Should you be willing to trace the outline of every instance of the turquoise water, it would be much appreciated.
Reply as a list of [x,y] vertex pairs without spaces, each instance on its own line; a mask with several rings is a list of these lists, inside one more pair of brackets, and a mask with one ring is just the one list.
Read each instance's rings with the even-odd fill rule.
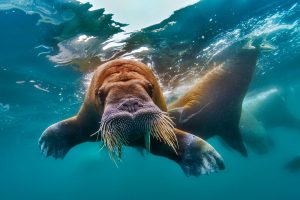
[[[296,118],[300,120],[300,108],[299,104],[300,92],[300,4],[297,0],[279,1],[263,0],[241,1],[205,0],[177,11],[171,16],[160,23],[132,33],[126,33],[122,31],[127,22],[116,22],[102,10],[88,11],[91,5],[70,1],[41,1],[27,0],[19,1],[1,0],[0,5],[0,131],[0,199],[164,199],[295,199],[299,200],[300,171],[292,173],[285,169],[287,162],[300,154],[300,129],[281,124],[266,128],[272,140],[269,152],[261,155],[249,148],[249,158],[244,158],[224,145],[218,138],[213,138],[208,141],[218,150],[225,160],[226,169],[216,174],[198,177],[186,177],[178,165],[164,158],[140,153],[131,148],[126,148],[121,162],[117,168],[104,150],[99,152],[100,143],[86,143],[73,148],[62,161],[43,157],[37,144],[38,139],[45,128],[52,124],[75,114],[83,101],[85,91],[92,72],[83,67],[91,67],[108,59],[121,57],[138,59],[152,66],[160,79],[163,88],[168,99],[181,94],[200,76],[219,55],[226,55],[226,50],[242,40],[247,40],[271,45],[273,50],[260,53],[256,72],[248,94],[254,95],[272,88],[279,88],[284,91],[285,108]],[[282,110],[275,106],[266,116],[280,115]]]

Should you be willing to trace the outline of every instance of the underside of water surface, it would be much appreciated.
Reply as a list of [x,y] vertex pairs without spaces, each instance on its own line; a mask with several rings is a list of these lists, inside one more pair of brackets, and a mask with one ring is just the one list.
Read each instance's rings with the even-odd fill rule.
[[[71,0],[23,0],[19,1],[1,0],[0,5],[0,95],[0,199],[167,199],[283,199],[296,200],[300,199],[299,189],[300,181],[300,54],[300,3],[296,0],[201,0],[176,11],[170,16],[158,23],[132,32],[124,31],[129,24],[125,21],[118,22],[104,8],[92,10],[92,4]],[[168,104],[182,95],[215,66],[229,58],[233,49],[241,49],[249,44],[261,47],[268,47],[266,51],[261,51],[257,61],[255,73],[243,103],[240,125],[249,155],[246,159],[229,147],[218,137],[209,138],[208,142],[221,154],[227,169],[208,176],[186,177],[178,165],[168,159],[148,154],[144,151],[129,147],[125,147],[122,154],[122,161],[116,166],[109,156],[106,149],[100,150],[102,142],[81,144],[72,149],[63,160],[56,160],[42,156],[38,144],[38,140],[42,132],[52,124],[76,114],[82,103],[94,70],[100,65],[108,61],[121,58],[138,60],[146,64],[154,71]],[[257,150],[262,143],[267,145],[268,151],[263,153]]]

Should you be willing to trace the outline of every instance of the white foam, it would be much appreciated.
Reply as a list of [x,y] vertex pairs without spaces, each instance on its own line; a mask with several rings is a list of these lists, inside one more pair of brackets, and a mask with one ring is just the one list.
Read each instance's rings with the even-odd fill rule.
[[9,111],[10,107],[9,104],[6,104],[0,103],[0,112],[3,113],[1,112],[5,112]]
[[123,41],[130,37],[131,34],[125,33],[122,32],[114,35],[113,36],[113,37],[103,43],[104,47],[103,45],[102,50],[104,50],[104,51],[112,47],[116,47],[125,45],[127,43],[123,42],[120,41]]
[[78,37],[76,41],[77,42],[87,42],[91,39],[97,38],[93,36],[81,35],[79,36]]

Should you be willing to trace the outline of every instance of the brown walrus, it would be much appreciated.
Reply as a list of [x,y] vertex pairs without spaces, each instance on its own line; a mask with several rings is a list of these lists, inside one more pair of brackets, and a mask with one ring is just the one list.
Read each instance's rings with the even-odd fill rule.
[[63,158],[70,149],[76,145],[84,142],[102,140],[105,146],[113,159],[121,157],[121,149],[123,145],[148,149],[151,153],[169,158],[177,162],[182,168],[187,175],[196,175],[205,174],[216,171],[219,169],[224,169],[224,164],[221,157],[212,146],[200,138],[184,131],[175,128],[173,123],[167,112],[167,107],[162,92],[155,76],[150,68],[139,62],[131,60],[114,60],[99,66],[95,72],[90,85],[88,89],[83,103],[77,115],[70,118],[54,124],[47,128],[39,139],[39,143],[42,151],[45,156],[52,156],[55,158]]
[[227,59],[219,65],[207,73],[184,95],[178,99],[169,106],[169,113],[176,125],[176,127],[185,131],[190,132],[202,138],[206,139],[218,135],[231,147],[239,152],[244,156],[248,155],[247,151],[243,142],[239,127],[242,108],[242,103],[254,73],[260,48],[244,48],[239,50],[234,49],[230,56],[226,55]]

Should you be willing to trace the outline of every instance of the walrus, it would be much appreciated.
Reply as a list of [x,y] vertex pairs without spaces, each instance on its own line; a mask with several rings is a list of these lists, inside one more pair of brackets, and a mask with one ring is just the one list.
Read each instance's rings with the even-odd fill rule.
[[73,147],[84,142],[89,142],[102,141],[113,160],[120,159],[122,155],[122,147],[127,146],[146,149],[152,154],[168,158],[178,163],[181,167],[187,176],[198,176],[202,174],[208,174],[225,168],[224,162],[221,156],[212,146],[202,139],[184,129],[180,129],[172,120],[168,113],[168,109],[159,84],[153,72],[149,67],[142,63],[134,60],[118,59],[103,64],[96,69],[86,93],[84,101],[78,113],[74,116],[56,123],[48,127],[42,134],[39,140],[39,144],[42,152],[46,157],[51,156],[63,159],[69,150]]
[[[266,153],[273,144],[272,140],[268,132],[269,129],[281,126],[297,130],[300,131],[300,119],[293,115],[287,105],[287,92],[285,88],[281,87],[277,87],[273,86],[273,87],[263,90],[247,96],[244,101],[243,104],[242,114],[240,123],[240,127],[243,139],[247,146],[251,148],[255,152],[261,154]],[[276,109],[276,112],[273,110]]]
[[206,74],[185,94],[173,102],[169,107],[170,116],[173,117],[176,127],[185,131],[190,132],[204,139],[208,139],[214,136],[218,136],[222,138],[224,142],[247,158],[248,154],[243,140],[239,126],[242,108],[242,103],[252,79],[256,66],[257,59],[261,48],[250,47],[252,48],[245,47],[240,49],[234,49],[234,51],[228,51],[226,56],[229,56],[221,64],[216,66]]

